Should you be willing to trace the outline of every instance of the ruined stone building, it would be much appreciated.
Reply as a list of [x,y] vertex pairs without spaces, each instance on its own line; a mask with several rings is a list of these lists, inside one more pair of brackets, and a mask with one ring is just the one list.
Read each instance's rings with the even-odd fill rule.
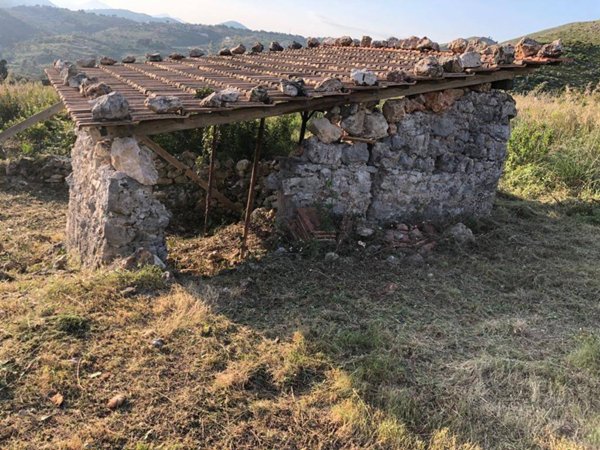
[[[69,251],[87,265],[94,267],[131,254],[142,247],[163,260],[167,254],[164,235],[170,216],[166,207],[156,198],[154,186],[160,181],[157,158],[173,165],[210,193],[208,201],[240,213],[244,206],[215,190],[213,185],[153,142],[149,136],[180,130],[261,119],[256,158],[260,150],[265,117],[301,112],[303,119],[301,147],[294,155],[283,159],[269,181],[277,196],[277,210],[282,221],[293,221],[299,209],[322,205],[338,216],[351,215],[363,223],[383,224],[395,221],[445,223],[490,213],[505,157],[511,119],[516,115],[514,100],[505,92],[513,79],[541,65],[560,62],[560,42],[543,46],[525,39],[516,47],[457,40],[446,51],[427,38],[375,41],[365,36],[361,41],[346,37],[321,41],[309,38],[307,49],[295,42],[286,49],[274,42],[266,49],[258,43],[249,52],[242,46],[220,50],[219,55],[209,56],[194,48],[188,56],[149,54],[142,64],[127,56],[121,63],[106,57],[98,62],[92,58],[72,64],[60,60],[46,73],[77,126],[78,139],[73,150],[67,237]],[[245,209],[252,210],[254,197],[250,195]],[[248,191],[254,192],[255,175]],[[304,139],[307,127],[313,136]]]

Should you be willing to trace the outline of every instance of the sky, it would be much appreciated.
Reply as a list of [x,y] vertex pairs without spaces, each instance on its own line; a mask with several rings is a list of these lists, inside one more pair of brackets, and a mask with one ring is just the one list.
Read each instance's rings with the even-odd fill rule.
[[186,0],[52,0],[56,5],[74,9],[93,6],[125,9],[155,15],[169,15],[191,23],[214,24],[230,20],[239,21],[251,29],[273,31],[317,37],[349,35],[357,38],[366,33],[376,39],[384,39],[391,36],[402,38],[412,35],[427,36],[439,42],[446,42],[457,37],[483,36],[502,41],[537,31],[571,22],[600,19],[600,0],[363,0]]

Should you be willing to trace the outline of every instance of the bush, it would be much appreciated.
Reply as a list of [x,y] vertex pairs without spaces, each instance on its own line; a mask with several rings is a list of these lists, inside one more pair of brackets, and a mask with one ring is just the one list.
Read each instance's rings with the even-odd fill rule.
[[[3,145],[7,154],[17,156],[21,154],[32,156],[40,154],[52,154],[67,155],[75,142],[74,126],[66,114],[59,114],[53,118],[37,124],[19,134],[17,138]],[[12,85],[8,84],[0,85],[0,132],[45,109],[59,101],[59,97],[53,88],[39,83],[24,83]]]
[[[248,159],[252,160],[255,148],[259,125],[259,121],[237,123],[219,126],[220,135],[219,144],[217,150],[217,158],[222,161],[230,157],[236,161],[242,159]],[[299,114],[268,118],[266,122],[265,135],[261,154],[263,159],[287,155],[295,148],[299,137],[300,119]],[[189,130],[156,136],[155,138],[158,143],[170,152],[176,154],[187,150],[196,153],[202,157],[208,156],[213,139],[212,128]]]

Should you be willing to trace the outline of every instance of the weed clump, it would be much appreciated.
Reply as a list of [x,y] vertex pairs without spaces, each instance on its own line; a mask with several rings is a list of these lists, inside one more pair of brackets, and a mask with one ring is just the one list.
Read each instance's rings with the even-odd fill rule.
[[595,374],[600,375],[600,336],[595,335],[586,335],[579,338],[579,344],[575,350],[571,354],[569,359],[572,364],[577,367],[588,371]]
[[61,332],[69,335],[77,337],[81,337],[88,333],[90,329],[90,319],[74,314],[60,314],[56,319],[56,329]]

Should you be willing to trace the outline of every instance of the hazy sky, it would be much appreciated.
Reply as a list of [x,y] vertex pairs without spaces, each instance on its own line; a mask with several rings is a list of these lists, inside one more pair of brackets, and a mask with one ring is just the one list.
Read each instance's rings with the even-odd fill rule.
[[363,34],[369,34],[375,38],[404,37],[411,35],[426,35],[437,41],[447,41],[459,36],[489,36],[500,41],[570,22],[600,19],[600,0],[374,0],[263,0],[259,1],[241,0],[91,0],[51,0],[57,5],[71,8],[107,5],[112,8],[121,8],[154,15],[167,14],[191,23],[213,24],[229,20],[239,21],[250,28],[292,33],[307,36],[336,36],[347,34],[357,37]]

